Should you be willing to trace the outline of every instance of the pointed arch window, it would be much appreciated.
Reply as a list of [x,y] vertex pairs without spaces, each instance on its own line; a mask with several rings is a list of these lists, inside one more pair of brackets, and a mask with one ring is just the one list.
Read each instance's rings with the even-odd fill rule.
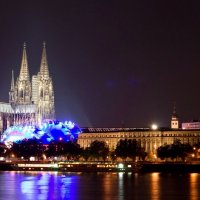
[[41,89],[40,92],[40,98],[43,98],[43,89]]
[[23,98],[23,93],[24,93],[22,88],[21,90],[20,88],[19,97],[22,98]]

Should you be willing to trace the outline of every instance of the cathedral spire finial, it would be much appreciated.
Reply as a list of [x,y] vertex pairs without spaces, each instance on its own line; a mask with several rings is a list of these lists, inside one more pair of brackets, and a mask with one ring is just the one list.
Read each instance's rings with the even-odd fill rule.
[[48,64],[47,59],[46,48],[46,44],[47,43],[43,42],[43,46],[42,55],[40,69],[40,75],[46,78],[50,77],[49,76]]
[[176,102],[174,102],[173,109],[173,115],[176,115]]
[[175,118],[179,117],[177,115],[176,105],[176,102],[174,102],[173,108],[173,112],[172,117],[177,117]]
[[26,43],[24,43],[23,46],[23,51],[21,65],[19,79],[22,80],[29,80],[29,74],[28,63],[26,49]]

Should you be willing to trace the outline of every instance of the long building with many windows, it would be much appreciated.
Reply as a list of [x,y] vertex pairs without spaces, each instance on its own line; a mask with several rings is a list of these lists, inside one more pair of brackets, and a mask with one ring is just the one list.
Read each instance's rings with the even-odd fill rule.
[[192,145],[200,142],[200,130],[183,130],[179,129],[175,130],[165,129],[153,130],[146,128],[148,129],[115,128],[89,128],[87,129],[83,129],[83,132],[79,134],[78,141],[81,147],[85,148],[90,146],[91,142],[97,140],[106,142],[109,147],[110,150],[114,150],[119,140],[124,139],[135,139],[138,141],[148,154],[156,154],[156,151],[159,146],[166,144],[171,144],[177,139],[181,141],[183,143],[188,143]]
[[79,134],[78,141],[81,147],[85,148],[90,146],[91,143],[96,140],[103,141],[107,144],[110,150],[114,150],[118,142],[122,139],[133,139],[137,140],[149,155],[156,155],[157,148],[165,144],[172,144],[175,140],[179,140],[183,143],[188,143],[192,145],[196,144],[200,142],[200,129],[182,129],[178,127],[179,122],[178,117],[174,111],[171,120],[171,128],[162,128],[155,130],[148,128],[88,128],[82,129],[82,133]]

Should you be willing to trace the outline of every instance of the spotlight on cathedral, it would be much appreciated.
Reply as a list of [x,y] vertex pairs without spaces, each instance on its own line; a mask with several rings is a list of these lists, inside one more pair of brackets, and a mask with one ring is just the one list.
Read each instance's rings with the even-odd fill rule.
[[[4,131],[11,126],[16,126],[20,127],[20,125],[28,124],[32,126],[39,124],[50,119],[53,120],[55,119],[54,93],[52,77],[50,76],[49,68],[47,59],[46,46],[44,42],[42,52],[41,61],[38,72],[31,76],[29,72],[29,68],[30,68],[28,60],[27,49],[26,44],[24,44],[20,69],[20,73],[16,78],[14,75],[14,71],[12,71],[11,82],[9,94],[9,102],[0,102],[0,132]],[[18,127],[16,131],[17,133]]]
[[10,127],[4,131],[2,138],[2,140],[7,146],[11,146],[13,142],[17,143],[25,139],[38,139],[38,141],[42,141],[43,144],[47,144],[51,142],[52,141],[62,141],[66,142],[71,141],[76,141],[81,130],[76,124],[70,121],[61,122],[59,121],[50,121],[48,122],[43,123],[39,126],[31,126],[29,125],[25,126],[21,126],[19,125]]

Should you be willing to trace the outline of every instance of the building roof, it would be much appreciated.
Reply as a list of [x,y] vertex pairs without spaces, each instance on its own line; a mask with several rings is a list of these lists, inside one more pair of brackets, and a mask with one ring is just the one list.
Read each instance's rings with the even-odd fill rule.
[[11,104],[3,102],[0,102],[0,112],[7,113],[13,113],[14,112],[12,106],[11,108]]
[[25,105],[17,105],[15,108],[15,113],[36,113],[36,105],[34,104],[27,104]]

